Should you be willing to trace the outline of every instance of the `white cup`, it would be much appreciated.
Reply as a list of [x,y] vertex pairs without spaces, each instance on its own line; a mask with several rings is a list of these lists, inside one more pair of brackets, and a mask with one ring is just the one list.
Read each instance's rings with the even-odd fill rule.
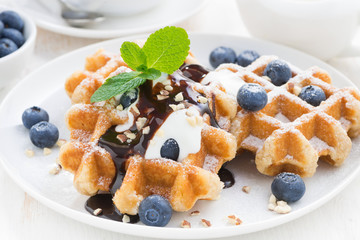
[[78,10],[86,11],[97,12],[101,13],[107,16],[127,16],[137,14],[148,10],[154,7],[159,4],[162,0],[61,0],[73,9]]
[[[326,60],[339,55],[346,49],[348,54],[351,47],[351,42],[358,26],[360,5],[358,0],[260,0],[237,0],[240,13],[244,23],[249,32],[255,37],[272,41],[290,46],[306,52],[321,59]],[[352,53],[360,53],[359,49],[354,49]]]

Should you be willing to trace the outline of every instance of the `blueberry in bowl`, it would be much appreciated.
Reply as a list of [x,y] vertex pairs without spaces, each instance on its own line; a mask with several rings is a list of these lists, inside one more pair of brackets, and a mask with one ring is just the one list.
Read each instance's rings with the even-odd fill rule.
[[29,129],[34,125],[39,122],[44,121],[49,121],[49,116],[47,112],[43,109],[39,107],[35,106],[32,107],[27,109],[23,112],[22,117],[22,121],[24,126],[28,129]]
[[228,47],[221,46],[216,48],[210,53],[210,55],[209,60],[212,67],[215,68],[224,63],[234,63],[236,60],[236,54],[234,50]]
[[237,64],[243,67],[245,67],[249,65],[253,62],[258,58],[260,57],[259,53],[253,50],[246,50],[242,52],[237,56],[236,61]]
[[50,123],[46,121],[42,121],[37,123],[30,128],[30,139],[32,143],[36,146],[40,148],[49,148],[53,147],[56,143],[59,137],[59,132],[57,127],[51,123]]
[[168,200],[163,197],[159,195],[151,195],[147,197],[140,203],[139,210],[139,215],[140,221],[146,225],[151,226],[162,227],[166,225],[167,225],[171,218],[172,214],[172,208]]
[[272,183],[271,188],[272,192],[277,199],[282,200],[286,202],[295,202],[301,199],[305,193],[305,184],[300,176],[296,174],[287,172],[282,172],[275,177]]

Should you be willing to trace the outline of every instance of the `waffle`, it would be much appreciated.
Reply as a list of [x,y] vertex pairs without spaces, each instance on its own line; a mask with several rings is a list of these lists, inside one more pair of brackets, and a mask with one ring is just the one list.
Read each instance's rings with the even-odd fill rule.
[[[120,56],[100,50],[86,59],[85,70],[76,72],[66,80],[65,89],[73,104],[66,114],[66,120],[67,126],[70,131],[70,141],[60,148],[59,161],[64,169],[74,173],[74,185],[79,192],[86,195],[93,195],[100,191],[109,191],[118,170],[112,160],[110,152],[99,146],[99,140],[113,125],[125,125],[131,115],[137,119],[142,114],[134,104],[129,111],[118,110],[115,98],[103,102],[91,104],[90,99],[92,95],[105,79],[125,71],[131,71],[122,60]],[[136,214],[141,200],[152,194],[159,194],[167,198],[175,211],[185,211],[190,209],[198,199],[217,199],[223,186],[217,174],[223,163],[234,158],[236,153],[236,140],[234,136],[224,130],[210,126],[211,119],[209,114],[205,113],[201,117],[194,118],[192,123],[201,126],[201,137],[200,150],[187,156],[179,162],[161,158],[144,159],[144,155],[133,153],[126,161],[126,174],[120,188],[116,192],[113,199],[115,206],[123,213]],[[208,86],[206,87],[194,82],[192,89],[209,98],[209,108],[213,110],[219,109],[216,118],[222,122],[224,126],[230,127],[230,117],[236,115],[236,104],[224,91],[219,88],[213,90]],[[222,115],[226,108],[225,104],[231,104],[233,111],[227,111],[227,115]],[[188,109],[193,105],[183,101],[182,109],[177,111]],[[185,63],[194,63],[195,59],[190,53]]]
[[[272,176],[285,171],[296,173],[303,177],[310,177],[316,172],[318,159],[323,160],[334,166],[341,166],[351,150],[351,137],[357,137],[360,132],[360,95],[354,88],[337,88],[331,85],[331,78],[328,73],[317,67],[313,67],[304,71],[300,70],[296,67],[289,64],[292,72],[292,78],[285,85],[278,87],[272,84],[267,77],[263,77],[263,72],[268,63],[278,58],[274,56],[262,56],[246,68],[233,64],[223,64],[214,71],[218,73],[229,74],[242,83],[256,83],[264,87],[268,94],[268,102],[264,109],[257,112],[249,112],[239,107],[236,116],[232,121],[230,131],[237,139],[238,151],[248,150],[254,153],[256,166],[261,173]],[[327,99],[316,108],[297,97],[301,88],[309,85],[315,85],[324,90]]]

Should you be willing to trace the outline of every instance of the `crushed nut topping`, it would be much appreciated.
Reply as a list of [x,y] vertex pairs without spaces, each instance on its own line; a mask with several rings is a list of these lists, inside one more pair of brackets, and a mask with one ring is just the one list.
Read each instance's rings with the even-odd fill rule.
[[190,222],[189,222],[185,220],[184,219],[181,223],[181,227],[184,228],[191,228],[191,226]]
[[115,137],[122,143],[124,143],[127,139],[127,137],[123,134],[119,134]]
[[190,214],[190,216],[198,216],[200,213],[200,211],[196,210],[194,212],[193,210]]
[[270,197],[268,205],[268,209],[277,213],[281,214],[285,214],[290,212],[291,211],[291,207],[286,203],[288,202],[282,201],[277,201],[276,197],[272,194]]
[[100,208],[98,208],[94,210],[93,213],[96,217],[97,216],[101,214],[102,213],[102,209]]
[[203,226],[207,227],[211,227],[211,222],[205,219],[201,219],[201,221],[203,225]]
[[46,155],[50,155],[52,152],[53,151],[49,148],[44,147],[46,148],[43,149],[43,153],[46,157]]
[[234,215],[230,215],[229,217],[228,215],[228,220],[230,224],[234,225],[238,225],[242,224],[242,222],[239,218]]
[[202,104],[208,103],[206,102],[209,100],[206,100],[208,99],[202,96],[198,96],[197,101]]
[[172,84],[171,83],[171,81],[170,80],[166,80],[161,83],[164,85],[164,86]]
[[64,139],[59,139],[56,143],[56,144],[58,147],[62,147],[67,141]]
[[143,128],[142,133],[145,134],[149,134],[150,130],[150,126],[145,126],[147,127]]
[[134,140],[136,137],[136,135],[130,131],[128,130],[124,132],[125,136],[129,139]]
[[140,131],[144,126],[147,120],[147,118],[143,117],[139,117],[141,118],[138,118],[136,122],[137,130]]
[[122,105],[120,104],[115,108],[119,111],[123,111],[124,110]]
[[161,89],[160,94],[165,96],[169,95],[169,92],[166,90],[162,90]]
[[124,214],[122,220],[123,223],[129,223],[130,221],[130,217],[128,215]]
[[49,174],[53,175],[57,175],[61,170],[62,169],[61,165],[57,164],[55,165],[57,166],[55,166],[49,170]]
[[25,151],[26,156],[30,158],[34,156],[35,154],[33,150],[27,149]]
[[168,98],[169,98],[169,96],[159,95],[157,95],[157,98],[159,101],[164,100]]
[[173,90],[173,87],[170,85],[166,85],[164,88],[166,89],[164,90],[171,91]]
[[243,192],[248,193],[250,192],[251,188],[252,187],[247,186],[243,186],[242,189]]
[[134,105],[132,108],[133,111],[138,115],[140,115],[140,112],[138,108]]
[[178,102],[180,102],[184,100],[184,98],[182,94],[182,92],[181,92],[176,95],[175,96],[174,100]]

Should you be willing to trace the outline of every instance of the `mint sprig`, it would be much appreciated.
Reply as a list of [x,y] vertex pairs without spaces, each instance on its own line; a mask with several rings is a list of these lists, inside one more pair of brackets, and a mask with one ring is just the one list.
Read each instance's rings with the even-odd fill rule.
[[95,91],[91,98],[91,102],[105,101],[117,95],[139,86],[146,82],[146,80],[155,80],[161,76],[161,72],[171,74],[175,71],[182,65],[186,58],[190,49],[190,41],[185,30],[181,28],[172,26],[170,27],[166,27],[159,30],[149,36],[143,48],[132,42],[124,42],[120,48],[121,55],[126,64],[135,71],[121,73],[113,77],[106,79],[102,86]]

